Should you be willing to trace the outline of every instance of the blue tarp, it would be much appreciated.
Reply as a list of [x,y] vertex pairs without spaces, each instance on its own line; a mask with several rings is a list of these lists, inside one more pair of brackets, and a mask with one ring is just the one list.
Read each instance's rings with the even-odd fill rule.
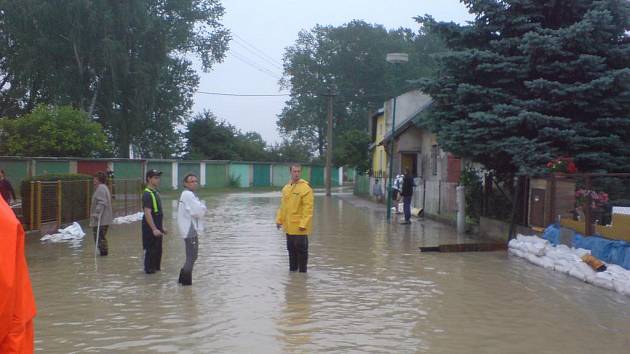
[[556,246],[560,244],[560,229],[557,225],[553,224],[546,228],[543,234],[543,238],[548,241],[553,245]]
[[[592,255],[608,263],[619,265],[626,269],[630,270],[630,243],[622,240],[611,240],[597,236],[591,236],[587,237],[576,232],[573,237],[570,245],[575,248],[583,248],[591,251]],[[555,224],[550,224],[545,230],[543,234],[543,238],[555,246],[561,243],[561,229],[559,225]]]
[[592,255],[608,263],[616,264],[626,269],[630,270],[630,243],[619,240],[610,240],[596,236],[592,236],[586,237],[580,234],[576,233],[573,239],[572,246],[576,248],[582,248],[591,250]]

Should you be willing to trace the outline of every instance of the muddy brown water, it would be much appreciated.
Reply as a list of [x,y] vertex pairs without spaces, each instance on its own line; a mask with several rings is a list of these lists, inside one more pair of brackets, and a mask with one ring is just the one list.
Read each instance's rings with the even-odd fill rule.
[[175,233],[173,198],[164,198],[167,227],[173,232],[165,239],[162,272],[152,275],[143,274],[140,223],[112,227],[109,232],[110,256],[95,258],[92,236],[77,244],[42,244],[35,237],[27,241],[27,254],[38,310],[36,321],[36,350],[43,353],[309,353],[621,353],[630,353],[630,298],[580,282],[565,275],[539,268],[504,252],[470,253],[420,253],[417,247],[457,241],[451,228],[430,221],[415,222],[410,226],[385,223],[383,212],[338,198],[315,197],[314,233],[310,236],[309,273],[289,273],[285,239],[273,224],[279,193],[261,193],[203,194],[211,213],[206,217],[207,231],[200,239],[199,258],[194,268],[193,287],[178,287],[177,276],[184,259],[183,242]]

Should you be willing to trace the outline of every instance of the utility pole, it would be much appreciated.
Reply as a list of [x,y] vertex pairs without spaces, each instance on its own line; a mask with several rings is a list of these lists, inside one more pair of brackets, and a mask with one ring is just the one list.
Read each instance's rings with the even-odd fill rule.
[[326,156],[325,180],[326,190],[326,196],[331,196],[332,176],[332,160],[333,138],[333,99],[334,95],[330,89],[326,95],[327,99],[327,133]]
[[[394,152],[396,121],[396,109],[397,97],[395,95],[393,101],[392,124],[391,129],[391,133],[389,162],[388,184],[387,199],[387,222],[391,223],[392,194],[392,189],[393,167],[395,159]],[[386,61],[394,65],[395,74],[395,78],[398,78],[399,65],[403,64],[408,62],[408,54],[404,53],[388,53],[386,57]]]

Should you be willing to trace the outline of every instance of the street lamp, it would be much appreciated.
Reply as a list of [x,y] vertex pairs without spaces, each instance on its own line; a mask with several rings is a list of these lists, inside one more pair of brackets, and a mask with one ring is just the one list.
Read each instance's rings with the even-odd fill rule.
[[[390,223],[391,221],[392,195],[392,177],[393,173],[394,153],[394,139],[396,111],[396,101],[397,103],[396,95],[394,95],[393,102],[392,120],[390,149],[389,160],[388,188],[387,209],[387,222]],[[398,69],[399,65],[403,64],[408,62],[408,54],[404,53],[388,53],[386,57],[386,61],[395,65],[395,73],[394,77],[396,78],[398,73]]]

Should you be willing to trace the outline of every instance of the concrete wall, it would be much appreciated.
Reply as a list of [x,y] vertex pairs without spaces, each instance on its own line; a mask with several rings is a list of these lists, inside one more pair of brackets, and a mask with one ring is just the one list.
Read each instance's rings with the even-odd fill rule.
[[[484,217],[480,217],[479,230],[479,234],[484,237],[499,241],[503,241],[507,242],[509,235],[509,223],[497,220]],[[536,234],[533,230],[519,225],[515,225],[515,233],[518,234],[532,235]]]

